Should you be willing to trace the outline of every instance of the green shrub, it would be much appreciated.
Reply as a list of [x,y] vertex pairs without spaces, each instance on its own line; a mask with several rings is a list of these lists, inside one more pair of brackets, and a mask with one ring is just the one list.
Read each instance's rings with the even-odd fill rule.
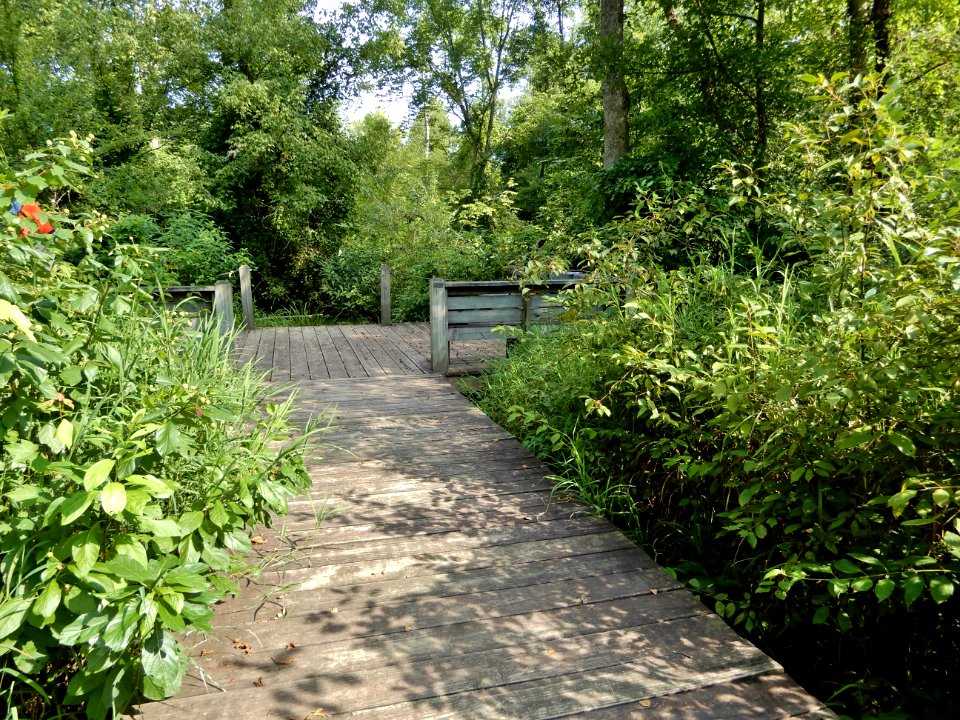
[[[751,207],[811,260],[793,268],[768,264],[752,251],[753,273],[734,256],[722,267],[705,261],[668,271],[653,261],[662,233],[659,217],[628,219],[614,245],[597,238],[583,247],[594,269],[593,281],[566,295],[565,302],[579,322],[559,339],[532,339],[492,375],[484,403],[508,427],[522,434],[538,453],[566,471],[566,483],[637,531],[646,545],[724,617],[767,646],[793,654],[778,658],[793,672],[861,712],[903,707],[921,717],[946,716],[958,703],[952,671],[960,644],[956,590],[960,577],[960,383],[960,228],[954,222],[957,185],[943,144],[906,133],[898,115],[896,88],[871,77],[839,88],[823,78],[811,78],[827,111],[817,128],[788,127],[802,186],[764,192],[750,171],[732,165],[736,204]],[[728,234],[743,232],[731,222]]]
[[[117,715],[138,698],[159,699],[177,692],[188,662],[173,633],[208,628],[214,603],[235,587],[226,575],[240,566],[234,555],[251,549],[247,529],[285,508],[287,496],[308,484],[297,442],[275,451],[273,444],[288,439],[287,404],[259,406],[263,387],[249,367],[235,371],[229,356],[229,339],[204,330],[191,331],[140,289],[155,257],[140,246],[102,247],[103,218],[75,218],[54,213],[55,235],[20,237],[15,218],[4,216],[0,285],[0,495],[0,693],[7,702],[7,717],[46,716],[83,709],[89,719]],[[26,169],[2,181],[5,203],[12,194],[22,201],[50,185],[63,186],[84,169],[90,147],[74,139],[33,155]],[[83,258],[74,264],[62,258],[79,254]]]

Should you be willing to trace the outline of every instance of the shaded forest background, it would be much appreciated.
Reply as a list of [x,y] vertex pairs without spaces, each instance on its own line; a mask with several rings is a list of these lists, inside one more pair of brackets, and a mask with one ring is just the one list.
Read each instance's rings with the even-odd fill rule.
[[[395,267],[394,320],[425,319],[428,278],[494,279],[521,268],[531,277],[566,268],[589,271],[595,280],[567,298],[568,326],[559,337],[530,337],[488,379],[478,402],[558,470],[562,488],[610,515],[728,621],[778,658],[790,672],[850,716],[954,717],[960,628],[955,588],[960,570],[959,236],[960,4],[952,0],[670,0],[584,3],[571,0],[365,0],[326,14],[304,0],[0,0],[0,162],[8,178],[31,152],[73,132],[91,137],[90,172],[82,182],[31,174],[20,191],[37,198],[59,228],[92,219],[108,228],[103,241],[167,247],[159,282],[209,283],[246,261],[254,266],[258,307],[346,321],[376,317],[380,263]],[[400,127],[378,112],[347,124],[340,109],[371,87],[408,90],[412,106]]]
[[[780,124],[811,116],[798,75],[891,66],[902,80],[901,104],[912,126],[940,136],[956,128],[957,8],[944,2],[652,2],[628,4],[620,35],[600,32],[600,4],[511,0],[347,3],[337,14],[324,14],[303,0],[232,0],[225,2],[116,2],[3,0],[4,29],[0,45],[0,106],[10,111],[0,130],[6,161],[71,131],[94,136],[96,176],[68,197],[45,197],[48,206],[101,211],[121,221],[114,235],[181,245],[194,259],[178,271],[181,281],[207,280],[244,258],[256,265],[260,306],[274,310],[294,306],[340,318],[373,317],[376,264],[391,261],[400,273],[398,319],[424,317],[424,295],[412,287],[432,274],[466,278],[503,276],[509,265],[525,263],[534,248],[565,249],[571,238],[628,212],[645,192],[666,196],[689,186],[709,193],[718,161],[731,160],[764,168],[766,181],[788,180],[775,172],[784,150]],[[362,88],[404,86],[414,94],[409,115],[400,128],[376,113],[346,127],[337,110]],[[613,78],[620,83],[630,152],[603,167],[604,99]]]

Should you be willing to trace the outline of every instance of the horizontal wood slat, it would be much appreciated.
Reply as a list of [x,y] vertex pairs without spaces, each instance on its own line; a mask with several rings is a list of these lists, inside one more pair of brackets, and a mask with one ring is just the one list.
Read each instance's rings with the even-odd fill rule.
[[[257,572],[242,579],[240,592],[217,606],[211,633],[185,636],[194,665],[177,697],[139,706],[137,720],[261,720],[265,718],[367,718],[371,720],[473,719],[556,720],[562,717],[682,719],[804,717],[829,719],[829,711],[790,680],[776,663],[741,638],[608,523],[593,516],[585,507],[552,497],[546,468],[440,377],[394,376],[299,381],[297,416],[308,417],[336,403],[334,426],[309,449],[312,491],[290,502],[290,515],[254,533]],[[267,343],[284,366],[283,377],[296,371],[291,357],[310,332],[252,335],[250,349]],[[362,348],[368,329],[329,330],[341,346],[360,351],[345,366],[377,363],[385,372],[390,363],[372,347]]]

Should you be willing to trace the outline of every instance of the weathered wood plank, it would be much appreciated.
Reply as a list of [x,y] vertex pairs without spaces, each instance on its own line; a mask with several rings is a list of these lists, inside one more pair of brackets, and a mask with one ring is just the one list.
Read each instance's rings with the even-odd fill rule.
[[309,326],[301,328],[303,335],[303,339],[304,359],[308,376],[308,380],[313,381],[327,379],[330,377],[328,369],[324,361],[322,349],[314,327]]
[[410,323],[392,327],[386,329],[384,336],[395,345],[400,354],[408,359],[417,369],[417,374],[431,374],[428,339],[411,329]]
[[[702,615],[623,628],[623,618],[612,614],[595,623],[573,621],[567,629],[576,636],[564,635],[549,623],[531,623],[526,627],[512,618],[496,630],[466,631],[443,646],[428,642],[418,647],[417,630],[383,637],[384,646],[376,652],[364,653],[362,646],[346,654],[296,652],[302,648],[284,649],[270,656],[257,688],[250,667],[256,654],[234,656],[228,666],[231,677],[250,678],[248,685],[237,688],[237,696],[290,717],[302,717],[320,706],[339,713],[365,709],[384,717],[394,717],[377,711],[395,702],[410,706],[426,699],[421,708],[449,705],[454,717],[492,717],[467,711],[468,707],[484,708],[487,703],[475,703],[487,691],[545,679],[578,678],[582,697],[598,680],[604,692],[594,700],[595,705],[610,704],[610,699],[655,697],[676,687],[693,688],[710,683],[778,669],[773,662]],[[580,697],[556,697],[546,706],[501,695],[493,711],[510,709],[509,718],[551,717],[559,710],[582,705]],[[189,706],[195,717],[231,718],[219,695],[196,696]],[[386,655],[394,664],[370,665]],[[437,647],[454,653],[436,657]],[[592,629],[600,630],[584,641],[583,634]],[[423,717],[422,712],[415,712],[402,716]],[[144,718],[173,717],[159,713]],[[580,606],[582,616],[592,606]],[[666,593],[661,600],[678,593]]]
[[488,294],[476,296],[467,295],[463,296],[455,295],[448,297],[448,308],[449,312],[461,310],[467,310],[501,308],[513,308],[519,311],[522,307],[522,295],[518,292],[507,294]]
[[[776,673],[738,679],[733,681],[661,696],[656,699],[618,705],[584,713],[576,712],[576,717],[585,720],[700,720],[705,717],[720,720],[770,720],[774,718],[802,718],[823,720],[836,717],[786,675]],[[775,706],[771,707],[771,698],[775,700]]]
[[[473,602],[483,602],[479,594],[489,596],[488,610],[499,613],[496,593],[508,591],[523,595],[554,584],[571,590],[576,583],[598,577],[617,583],[635,573],[642,573],[647,590],[666,591],[677,584],[649,559],[639,555],[634,548],[624,548],[515,563],[506,571],[500,566],[469,568],[454,572],[381,580],[374,579],[366,583],[305,590],[295,586],[280,590],[257,579],[250,579],[246,587],[262,588],[261,594],[246,592],[217,606],[216,625],[239,624],[244,616],[251,623],[271,622],[288,616],[314,612],[319,608],[363,611],[369,607],[414,602],[425,602],[474,594]],[[567,602],[560,602],[557,607],[583,602],[583,592],[570,592],[566,594]],[[606,597],[589,595],[594,601]]]
[[331,346],[338,353],[340,361],[345,371],[345,377],[368,377],[368,374],[361,363],[353,347],[348,341],[343,332],[343,326],[326,326],[325,328],[330,339]]
[[268,379],[271,379],[273,374],[275,345],[276,328],[265,328],[262,333],[259,345],[256,366],[258,370],[269,372]]
[[332,337],[328,326],[319,326],[314,328],[314,334],[316,335],[324,365],[328,375],[331,379],[342,378],[347,378],[348,374]]
[[389,376],[401,374],[405,374],[405,367],[401,364],[400,359],[395,357],[384,348],[380,341],[382,328],[375,326],[367,326],[354,329],[356,339],[373,358],[382,370],[382,374]]
[[297,382],[308,380],[310,379],[310,374],[307,356],[306,338],[304,328],[300,327],[290,328],[290,345],[289,349],[290,355],[290,368],[291,380]]
[[[329,553],[316,557],[328,563],[312,565],[314,558],[302,557],[303,565],[263,571],[263,576],[269,579],[267,574],[272,572],[278,586],[295,586],[304,591],[391,579],[397,579],[462,571],[468,568],[509,568],[516,564],[580,554],[586,554],[631,547],[619,531],[595,534],[533,541],[499,546],[493,551],[489,548],[471,548],[419,556],[399,557],[338,563],[336,557]],[[293,554],[290,561],[297,562],[302,559]]]
[[[309,443],[307,466],[315,485],[308,495],[290,502],[290,515],[275,529],[263,529],[254,549],[259,573],[243,581],[240,595],[219,605],[212,632],[192,646],[198,669],[177,699],[143,706],[146,720],[179,717],[243,720],[329,716],[393,718],[483,718],[638,717],[642,711],[667,708],[656,717],[713,718],[720,709],[733,717],[748,704],[759,718],[794,712],[820,718],[818,706],[782,676],[779,666],[740,638],[607,523],[587,515],[585,508],[553,498],[543,465],[437,376],[370,377],[411,370],[411,357],[398,352],[397,329],[336,328],[312,335],[304,329],[288,343],[288,373],[300,374],[294,354],[302,352],[304,375],[314,374],[309,348],[315,340],[321,358],[328,347],[341,362],[338,372],[359,375],[357,379],[302,380],[295,416],[305,418],[328,406],[335,426]],[[412,348],[429,346],[423,332],[411,325]]]
[[271,375],[271,381],[281,383],[290,381],[292,377],[291,373],[290,354],[291,349],[290,344],[291,328],[276,328],[274,334],[273,371]]
[[520,325],[523,319],[523,313],[520,307],[508,308],[448,310],[448,325],[452,328],[462,324],[483,324],[487,326],[512,325]]

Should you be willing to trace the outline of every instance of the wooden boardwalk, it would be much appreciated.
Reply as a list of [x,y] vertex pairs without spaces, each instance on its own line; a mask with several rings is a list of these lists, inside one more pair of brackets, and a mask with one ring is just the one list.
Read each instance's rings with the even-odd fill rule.
[[[308,337],[307,328],[252,334],[240,352],[273,358],[290,357],[273,370],[274,378],[299,381],[298,420],[329,409],[334,423],[311,451],[312,492],[291,504],[289,516],[255,538],[260,573],[217,610],[214,634],[185,638],[196,664],[177,698],[141,707],[145,719],[314,720],[331,716],[404,720],[443,718],[539,720],[549,718],[824,718],[833,716],[787,677],[778,665],[739,637],[606,522],[590,517],[580,505],[552,500],[544,469],[519,443],[466,400],[443,378],[429,375],[398,341],[389,362],[362,341],[378,333],[370,328],[337,328],[338,342],[348,342],[352,355],[336,347],[337,365],[327,365],[327,334],[294,351],[292,338]],[[348,364],[355,377],[310,379],[347,372]]]
[[[255,359],[259,368],[270,373],[269,379],[274,382],[431,374],[429,323],[405,323],[392,326],[367,325],[361,326],[330,325],[326,326],[258,329],[243,335],[238,344],[238,354],[241,361]],[[451,343],[451,367],[453,374],[473,372],[488,358],[504,356],[506,344],[504,340]]]

